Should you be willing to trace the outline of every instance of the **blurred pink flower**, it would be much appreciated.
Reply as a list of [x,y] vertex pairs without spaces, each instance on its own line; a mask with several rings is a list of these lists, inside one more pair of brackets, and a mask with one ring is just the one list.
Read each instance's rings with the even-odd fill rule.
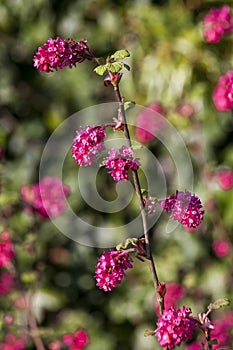
[[64,346],[65,346],[67,350],[81,350],[88,345],[89,341],[89,338],[87,332],[83,329],[79,329],[73,334],[67,334],[63,335],[61,340],[58,340],[51,343],[48,345],[49,350],[62,350]]
[[135,137],[136,135],[137,140],[143,143],[147,143],[155,139],[156,135],[161,129],[163,127],[164,123],[162,116],[166,115],[165,114],[165,110],[161,104],[154,102],[147,106],[147,108],[143,109],[141,113],[138,116],[136,120]]
[[223,190],[227,191],[231,189],[233,185],[233,171],[230,169],[222,169],[217,171],[216,176],[218,182],[220,186]]
[[10,292],[14,285],[14,280],[12,275],[8,272],[3,272],[0,276],[0,296],[3,295],[4,295]]
[[230,245],[228,241],[222,240],[216,240],[215,242],[214,240],[212,247],[216,255],[221,258],[222,257],[224,257],[228,255],[230,251]]
[[195,342],[192,343],[185,347],[185,350],[201,350],[203,349],[201,344],[195,341]]
[[212,346],[214,350],[219,349],[224,349],[228,350],[233,344],[233,337],[232,333],[233,325],[233,313],[232,311],[225,314],[224,314],[222,318],[220,318],[213,322],[215,328],[212,330],[210,334],[211,340],[216,339],[217,339],[218,343],[219,344],[213,344]]
[[[185,289],[183,286],[176,282],[168,282],[170,283],[166,283],[166,292],[164,300],[164,305],[166,310],[170,308],[171,306],[175,308],[177,308],[179,303],[185,295]],[[156,300],[156,311],[158,315],[159,313],[159,307],[157,301],[157,297]]]
[[14,258],[15,254],[13,245],[10,238],[10,234],[6,231],[5,231],[0,234],[0,267],[7,267],[12,259]]
[[233,28],[233,20],[231,14],[231,10],[229,6],[228,5],[224,5],[224,6],[218,9],[211,9],[205,17],[203,21],[203,35],[207,42],[211,43],[215,43],[219,42],[224,35],[227,34],[231,33]]
[[23,336],[18,338],[12,334],[11,333],[7,333],[5,336],[4,342],[0,343],[0,349],[3,350],[26,350],[26,344],[27,340],[26,337]]
[[21,194],[22,198],[26,203],[26,210],[29,212],[35,212],[40,214],[42,218],[53,218],[61,214],[65,210],[66,202],[66,198],[69,194],[69,190],[68,186],[64,185],[59,178],[55,177],[45,177],[39,184],[29,185],[25,185],[21,187]]
[[219,77],[218,82],[215,88],[212,96],[214,104],[217,110],[222,111],[229,111],[233,110],[233,70],[229,70],[226,74]]
[[189,102],[183,102],[176,106],[176,112],[182,116],[182,117],[186,118],[190,118],[195,114],[196,110],[194,106]]

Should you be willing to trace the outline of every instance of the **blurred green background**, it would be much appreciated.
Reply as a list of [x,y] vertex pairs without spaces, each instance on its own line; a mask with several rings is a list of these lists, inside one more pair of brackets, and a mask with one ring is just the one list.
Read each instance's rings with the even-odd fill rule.
[[[77,41],[86,38],[90,47],[95,49],[96,56],[106,56],[119,49],[129,49],[131,56],[128,62],[132,70],[123,76],[121,87],[123,96],[144,106],[154,101],[162,103],[168,111],[168,118],[183,136],[192,158],[195,178],[195,190],[204,202],[206,212],[204,224],[197,233],[187,233],[180,226],[173,235],[164,235],[165,220],[156,225],[153,237],[154,243],[153,252],[161,281],[176,281],[186,287],[186,294],[180,303],[191,307],[194,314],[205,309],[208,303],[220,297],[232,298],[232,249],[226,257],[220,258],[213,252],[212,245],[216,239],[227,240],[231,249],[233,223],[232,214],[233,190],[223,191],[215,180],[208,180],[208,174],[220,166],[233,167],[232,136],[233,114],[217,112],[212,102],[211,94],[219,76],[231,68],[233,63],[232,37],[226,37],[220,44],[210,45],[203,41],[201,30],[201,19],[211,7],[222,5],[222,1],[194,0],[127,1],[87,0],[76,1],[18,0],[1,0],[0,8],[0,145],[4,152],[0,167],[1,181],[0,206],[2,228],[7,228],[12,234],[17,247],[18,270],[24,274],[27,288],[36,288],[35,311],[43,330],[42,335],[47,343],[68,331],[73,332],[80,327],[87,328],[91,341],[88,349],[103,350],[126,349],[139,350],[160,349],[154,337],[143,338],[144,329],[154,329],[156,320],[153,296],[153,287],[147,264],[135,260],[134,269],[127,272],[127,278],[111,294],[98,291],[93,277],[100,250],[79,245],[65,237],[49,222],[39,223],[32,229],[32,219],[22,209],[20,198],[20,185],[38,182],[38,169],[43,148],[50,135],[62,121],[75,112],[92,105],[115,100],[112,89],[104,87],[102,79],[92,72],[94,67],[86,61],[75,69],[66,69],[53,73],[41,74],[33,67],[32,58],[39,47],[51,37],[72,38]],[[196,111],[193,122],[174,112],[174,107],[185,101],[192,104]],[[15,295],[0,299],[3,314],[10,311]],[[36,240],[36,255],[32,259],[25,247],[32,237]],[[75,209],[89,216],[92,210],[80,200]],[[75,181],[77,171],[75,166],[70,165],[72,171],[64,176],[63,181]],[[41,277],[35,286],[30,274],[36,273]],[[99,190],[106,191],[106,178],[104,174]],[[75,202],[77,196],[73,192],[69,201]],[[157,147],[152,144],[151,149],[159,155]],[[158,156],[161,162],[166,162],[162,153]],[[114,186],[110,184],[109,191],[114,191]],[[116,216],[112,220],[123,220]],[[168,181],[172,174],[168,172]]]

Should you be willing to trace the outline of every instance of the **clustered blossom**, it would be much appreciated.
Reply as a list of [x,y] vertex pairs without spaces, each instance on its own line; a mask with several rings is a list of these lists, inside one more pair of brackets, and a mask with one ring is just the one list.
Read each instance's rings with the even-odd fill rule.
[[95,274],[96,284],[99,288],[104,290],[105,292],[110,291],[120,283],[125,276],[125,272],[128,268],[132,268],[132,260],[127,252],[122,249],[118,251],[110,250],[108,253],[104,252],[98,260],[98,263],[96,267]]
[[229,70],[225,75],[220,76],[217,84],[215,88],[212,96],[214,104],[217,110],[222,111],[232,111],[233,109],[233,70]]
[[230,7],[226,5],[224,5],[224,6],[218,9],[211,9],[205,17],[203,23],[203,35],[207,42],[211,43],[215,43],[219,42],[224,35],[227,34],[231,33],[233,29],[233,19],[232,19]]
[[121,180],[128,181],[128,175],[130,170],[136,171],[139,168],[140,164],[139,158],[134,158],[134,156],[132,148],[124,146],[122,146],[119,151],[119,154],[116,149],[113,149],[108,152],[108,155],[103,162],[107,169],[114,169],[107,173],[111,175],[115,181],[119,181]]
[[26,203],[26,210],[29,212],[34,212],[40,214],[41,217],[45,219],[49,217],[53,218],[58,216],[65,210],[66,202],[66,198],[69,194],[69,190],[68,186],[64,185],[59,178],[55,177],[44,177],[41,182],[37,184],[29,185],[25,185],[21,187],[21,194],[22,198]]
[[162,128],[164,125],[164,121],[162,116],[165,115],[165,111],[162,105],[158,103],[154,102],[150,104],[149,104],[147,108],[142,110],[142,111],[138,116],[136,122],[135,135],[137,139],[138,140],[143,143],[147,143],[150,142],[155,139],[155,138],[158,133]]
[[106,132],[104,127],[100,126],[86,126],[85,130],[81,128],[80,130],[76,132],[76,136],[73,142],[72,147],[72,153],[76,163],[81,166],[88,166],[92,165],[93,161],[99,156],[99,154],[103,152],[105,148],[104,144],[104,140],[106,136]]
[[201,221],[203,220],[204,210],[202,210],[202,204],[200,200],[197,196],[193,195],[189,192],[176,191],[176,194],[173,194],[166,198],[158,201],[158,202],[162,207],[164,211],[168,212],[172,211],[171,218],[180,222],[184,226],[189,229],[196,228],[200,225]]
[[183,308],[175,310],[172,306],[169,310],[164,310],[162,315],[158,318],[157,327],[155,334],[161,346],[166,348],[170,350],[175,348],[176,346],[180,346],[180,344],[188,339],[192,338],[194,331],[196,327],[196,321],[191,315],[191,309],[183,306]]
[[10,236],[8,232],[5,231],[0,234],[0,267],[8,267],[12,259],[14,258],[15,254],[13,245],[11,241]]
[[48,348],[50,349],[48,350],[61,350],[65,347],[68,350],[81,350],[88,345],[89,341],[89,338],[86,331],[84,329],[80,329],[75,332],[75,334],[67,334],[63,335],[61,340],[55,341],[49,344]]
[[13,277],[9,272],[5,271],[0,276],[0,296],[8,294],[12,289],[14,285],[14,281]]
[[156,202],[153,198],[148,195],[144,198],[145,211],[146,209],[147,214],[152,214],[156,212]]
[[82,63],[85,59],[92,60],[94,55],[91,53],[87,44],[87,40],[82,40],[77,42],[71,39],[65,40],[58,37],[54,39],[49,38],[45,44],[39,48],[33,59],[34,63],[34,66],[42,72],[49,72],[66,67],[70,67],[71,68],[77,64],[75,63]]

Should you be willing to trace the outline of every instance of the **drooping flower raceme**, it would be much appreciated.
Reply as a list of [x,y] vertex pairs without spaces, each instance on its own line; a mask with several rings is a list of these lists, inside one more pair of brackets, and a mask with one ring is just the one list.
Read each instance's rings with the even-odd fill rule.
[[197,196],[193,195],[189,192],[176,191],[176,194],[173,194],[166,198],[158,201],[158,202],[162,207],[164,211],[168,212],[172,212],[170,217],[175,220],[179,221],[182,225],[189,229],[198,227],[203,219],[204,211],[202,208],[202,204],[200,200]]
[[90,166],[93,162],[105,148],[104,144],[104,140],[106,136],[106,132],[104,127],[100,126],[86,126],[85,130],[81,128],[80,130],[76,132],[76,136],[73,142],[72,147],[72,153],[76,163],[81,166]]
[[118,153],[116,149],[113,149],[108,152],[108,155],[103,162],[107,169],[114,169],[107,172],[112,176],[115,181],[119,181],[121,180],[128,181],[128,177],[130,169],[131,170],[135,171],[139,168],[140,164],[139,158],[135,158],[133,152],[132,148],[124,146],[122,146]]
[[10,238],[10,234],[7,232],[5,231],[0,234],[0,267],[8,267],[10,263],[10,261],[14,258],[15,254],[14,248]]
[[104,252],[98,260],[98,263],[96,267],[95,274],[96,284],[99,288],[104,290],[105,292],[110,291],[120,283],[125,276],[125,270],[132,268],[132,260],[127,252],[122,249],[118,251],[110,250],[108,253]]
[[71,68],[77,64],[75,63],[82,63],[85,59],[92,60],[94,56],[90,51],[87,44],[87,40],[82,40],[77,42],[71,39],[64,40],[59,37],[56,39],[48,39],[47,41],[43,46],[39,47],[33,59],[34,63],[34,66],[42,72],[49,72],[66,67],[70,67]]
[[225,5],[224,6],[218,9],[211,9],[207,15],[205,17],[203,21],[203,35],[207,42],[211,43],[215,43],[219,42],[224,35],[227,34],[231,33],[233,29],[233,19],[231,15],[231,11],[229,6]]
[[217,84],[215,88],[212,96],[214,104],[217,110],[222,111],[232,111],[233,109],[233,70],[229,70],[225,75],[220,76]]
[[66,204],[66,198],[69,194],[69,188],[64,184],[61,181],[58,177],[44,177],[41,182],[37,184],[33,184],[32,186],[27,185],[21,186],[21,194],[22,198],[26,203],[26,210],[29,212],[35,212],[40,214],[42,218],[46,218],[50,217],[52,218],[56,217],[61,214],[65,210]]
[[196,327],[196,321],[191,315],[191,309],[183,306],[183,308],[175,310],[172,306],[169,310],[164,310],[162,315],[159,318],[157,324],[157,328],[155,332],[155,336],[156,336],[161,346],[166,348],[170,350],[175,348],[176,346],[180,346],[182,342],[186,341],[188,339],[192,338],[194,331]]

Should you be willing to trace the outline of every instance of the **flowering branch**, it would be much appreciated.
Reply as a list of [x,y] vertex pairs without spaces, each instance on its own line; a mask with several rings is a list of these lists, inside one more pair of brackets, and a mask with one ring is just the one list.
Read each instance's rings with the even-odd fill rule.
[[[153,259],[151,248],[150,236],[147,223],[147,215],[145,209],[145,204],[143,199],[141,187],[139,179],[137,170],[132,170],[134,184],[136,193],[139,201],[144,232],[146,248],[146,256],[152,276],[152,278],[157,297],[160,307],[160,311],[162,314],[164,307],[164,299],[158,293],[158,288],[160,283]],[[117,100],[120,106],[120,121],[122,121],[124,126],[124,133],[129,147],[132,147],[132,144],[128,127],[125,112],[123,99],[120,92],[119,85],[113,87],[116,95]]]

